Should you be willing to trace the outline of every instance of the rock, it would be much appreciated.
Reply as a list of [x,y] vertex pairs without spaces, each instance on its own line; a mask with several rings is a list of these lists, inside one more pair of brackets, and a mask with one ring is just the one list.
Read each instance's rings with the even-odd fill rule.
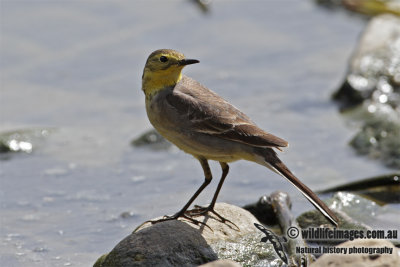
[[[334,209],[337,214],[340,218],[340,229],[372,229],[368,227],[368,223],[375,219],[374,217],[380,214],[383,209],[373,201],[366,199],[359,195],[347,192],[336,192],[332,198],[328,200],[329,207]],[[327,222],[324,216],[315,210],[311,210],[300,215],[296,220],[298,221],[301,228],[319,227]]]
[[215,209],[220,215],[234,222],[234,224],[230,223],[223,223],[212,213],[206,216],[202,216],[196,217],[196,219],[207,224],[207,226],[188,223],[185,219],[173,220],[154,224],[146,223],[141,226],[133,233],[120,242],[108,255],[104,256],[96,262],[96,267],[115,266],[195,266],[209,262],[218,259],[217,249],[210,247],[213,244],[220,248],[223,241],[230,242],[246,237],[250,234],[259,234],[259,231],[255,228],[254,223],[258,223],[257,219],[247,211],[235,206],[223,203],[217,203]]
[[261,197],[260,197],[258,201],[244,206],[243,208],[249,211],[250,212],[261,222],[268,225],[273,225],[278,223],[277,216],[273,216],[269,215],[274,213],[274,208],[271,203],[269,196],[265,195]]
[[[222,240],[215,243],[210,244],[213,249],[217,254],[219,259],[229,259],[233,260],[243,266],[281,266],[285,264],[279,256],[271,243],[271,240],[264,240],[268,238],[265,234],[260,231],[258,232],[252,233],[234,240]],[[281,242],[286,242],[283,238],[275,235]]]
[[229,260],[224,259],[226,260],[218,260],[201,265],[198,267],[240,267],[242,266],[237,263],[233,261]]
[[251,266],[266,264],[273,261],[282,263],[271,243],[261,242],[264,235],[253,225],[259,221],[249,212],[239,207],[223,203],[217,203],[215,209],[220,215],[234,223],[222,223],[218,217],[211,213],[206,216],[201,216],[194,218],[208,226],[191,224],[184,219],[167,221],[155,224],[147,223],[143,224],[130,235],[123,240],[109,253],[103,256],[95,263],[94,267],[119,266],[197,266],[214,260],[230,258],[244,265]]
[[[277,191],[272,193],[269,197],[271,204],[274,208],[277,219],[278,218],[280,229],[281,227],[282,232],[287,233],[293,228],[298,229],[300,228],[293,216],[290,210],[292,204],[288,194],[280,191]],[[287,239],[286,247],[289,257],[291,261],[292,265],[299,266],[307,266],[313,259],[307,254],[303,253],[299,253],[296,251],[297,247],[305,247],[307,246],[304,240],[301,235],[297,235],[299,236]],[[285,258],[283,259],[288,265],[288,260],[286,256],[282,256]]]
[[[400,266],[400,257],[399,255],[400,251],[390,242],[385,240],[357,239],[358,240],[348,241],[337,246],[340,248],[347,248],[347,254],[324,254],[310,266],[313,267],[337,267],[351,267],[355,266],[360,267],[367,267]],[[359,253],[363,249],[368,252],[368,248],[383,248],[382,253]],[[354,254],[348,254],[351,250]],[[393,253],[389,253],[391,249]]]
[[153,225],[130,235],[124,239],[109,253],[105,256],[103,256],[96,262],[95,267],[140,266],[195,266],[212,261],[217,259],[217,255],[207,243],[198,230],[181,221],[166,221],[166,222]]
[[400,172],[395,173],[382,175],[370,178],[363,179],[344,184],[317,192],[321,194],[334,193],[340,191],[353,192],[359,195],[367,197],[369,199],[382,205],[390,203],[400,203]]
[[95,267],[99,267],[103,266],[103,263],[108,255],[109,254],[103,254],[103,255],[99,257],[93,266]]
[[154,129],[153,129],[144,133],[138,137],[131,141],[131,145],[135,147],[147,147],[153,150],[168,150],[172,145],[162,136]]
[[[366,233],[366,231],[376,229],[387,231],[394,229],[398,229],[398,218],[400,218],[400,212],[396,209],[385,206],[382,207],[375,202],[356,194],[345,192],[336,192],[332,198],[327,201],[330,208],[334,208],[336,215],[338,215],[340,222],[339,226],[341,230],[357,230]],[[296,219],[302,229],[321,227],[325,219],[320,213],[315,210],[311,210],[302,214]],[[327,246],[333,246],[348,240],[351,238],[349,237],[343,236],[343,238],[330,238],[326,237],[325,239],[320,238],[314,239],[310,237],[305,239],[310,243]]]
[[400,82],[400,18],[390,15],[382,15],[372,19],[367,26],[362,35],[350,61],[349,68],[344,85],[334,94],[334,98],[340,101],[347,106],[353,106],[373,97],[373,93],[376,92],[374,97],[383,99],[382,95],[387,95],[389,103],[391,98],[397,99]]
[[[214,214],[210,213],[206,216],[201,216],[194,218],[199,221],[206,223],[208,227],[201,225],[196,225],[192,223],[188,224],[192,227],[200,231],[203,238],[209,243],[213,243],[217,241],[224,240],[234,240],[236,239],[258,231],[256,227],[255,229],[254,223],[259,223],[257,219],[249,212],[239,207],[225,203],[216,203],[215,209],[220,215],[234,222],[235,225],[229,223],[222,223]],[[150,223],[145,223],[136,230],[140,230],[151,226],[153,227],[159,224],[152,225]],[[162,217],[153,219],[156,220],[162,218]],[[178,220],[187,221],[181,218]]]
[[38,146],[44,138],[48,136],[55,129],[47,128],[34,128],[30,129],[25,129],[15,130],[4,132],[0,132],[0,153],[19,152],[31,153],[34,147]]
[[400,113],[399,115],[399,120],[395,120],[376,117],[372,116],[366,120],[360,130],[353,138],[350,142],[351,146],[356,149],[359,154],[367,155],[372,158],[378,158],[388,167],[400,168]]
[[388,167],[400,168],[400,18],[392,15],[382,15],[372,19],[363,33],[351,59],[345,81],[341,87],[334,95],[334,99],[340,102],[343,108],[347,108],[347,113],[354,120],[361,121],[360,130],[350,143],[360,154],[366,154],[374,158],[380,158]]

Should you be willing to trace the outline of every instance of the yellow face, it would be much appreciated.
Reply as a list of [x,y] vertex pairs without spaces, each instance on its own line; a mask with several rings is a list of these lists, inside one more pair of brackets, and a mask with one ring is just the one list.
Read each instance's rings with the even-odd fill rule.
[[142,90],[145,92],[146,96],[154,94],[163,89],[168,87],[173,86],[180,80],[182,76],[181,72],[184,66],[191,64],[197,63],[200,61],[191,59],[186,59],[183,54],[173,50],[165,49],[160,49],[162,50],[157,50],[150,54],[148,58],[143,72],[142,81]]
[[165,49],[161,49],[155,51],[151,53],[146,62],[145,69],[145,70],[153,72],[160,72],[171,69],[176,69],[174,70],[180,71],[181,70],[183,66],[179,66],[179,61],[185,59],[185,56],[177,51]]

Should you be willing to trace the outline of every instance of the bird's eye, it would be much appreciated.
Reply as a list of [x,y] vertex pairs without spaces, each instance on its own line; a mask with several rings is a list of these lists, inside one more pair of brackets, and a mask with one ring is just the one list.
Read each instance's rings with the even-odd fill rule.
[[164,63],[168,61],[168,58],[165,56],[161,56],[159,59],[160,61]]

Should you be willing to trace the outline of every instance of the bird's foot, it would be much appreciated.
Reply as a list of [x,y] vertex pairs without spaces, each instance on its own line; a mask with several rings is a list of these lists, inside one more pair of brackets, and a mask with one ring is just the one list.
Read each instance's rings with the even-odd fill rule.
[[188,210],[184,213],[192,217],[205,216],[210,212],[214,214],[222,223],[228,224],[228,223],[236,227],[239,232],[240,230],[240,228],[234,223],[230,220],[225,218],[215,211],[214,207],[210,205],[211,206],[205,207],[194,205],[195,208],[191,210]]
[[162,218],[157,220],[149,220],[144,223],[149,223],[154,224],[166,221],[175,220],[179,219],[177,218],[182,218],[193,224],[198,225],[203,225],[207,227],[211,230],[213,230],[205,223],[200,221],[193,218],[189,215],[186,215],[185,213],[181,213],[179,212],[171,216],[166,215]]

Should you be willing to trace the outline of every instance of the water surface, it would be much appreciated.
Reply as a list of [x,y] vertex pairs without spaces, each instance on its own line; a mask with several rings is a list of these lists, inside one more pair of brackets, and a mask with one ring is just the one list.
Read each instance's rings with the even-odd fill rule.
[[[144,96],[140,89],[142,69],[149,53],[158,48],[172,48],[184,52],[188,57],[200,59],[201,63],[186,68],[185,73],[211,88],[245,112],[261,127],[289,141],[291,146],[280,156],[296,174],[313,189],[322,189],[345,182],[389,172],[379,162],[357,156],[347,144],[355,132],[354,127],[347,124],[329,98],[344,76],[349,58],[366,21],[343,13],[331,13],[315,6],[313,1],[214,1],[210,13],[205,15],[189,1],[34,1],[1,1],[1,131],[37,127],[52,127],[56,129],[29,154],[17,154],[0,162],[1,187],[0,191],[1,213],[0,246],[2,266],[90,266],[101,254],[105,253],[143,221],[159,215],[175,213],[183,205],[203,181],[201,166],[191,156],[175,149],[160,151],[131,147],[129,141],[151,128],[145,113]],[[246,162],[238,162],[231,165],[230,173],[218,200],[238,205],[256,201],[259,196],[278,190],[289,191],[294,203],[294,214],[313,208],[289,183],[261,166]],[[215,179],[196,203],[209,203],[217,183]],[[219,164],[211,163],[214,178],[220,177]]]

